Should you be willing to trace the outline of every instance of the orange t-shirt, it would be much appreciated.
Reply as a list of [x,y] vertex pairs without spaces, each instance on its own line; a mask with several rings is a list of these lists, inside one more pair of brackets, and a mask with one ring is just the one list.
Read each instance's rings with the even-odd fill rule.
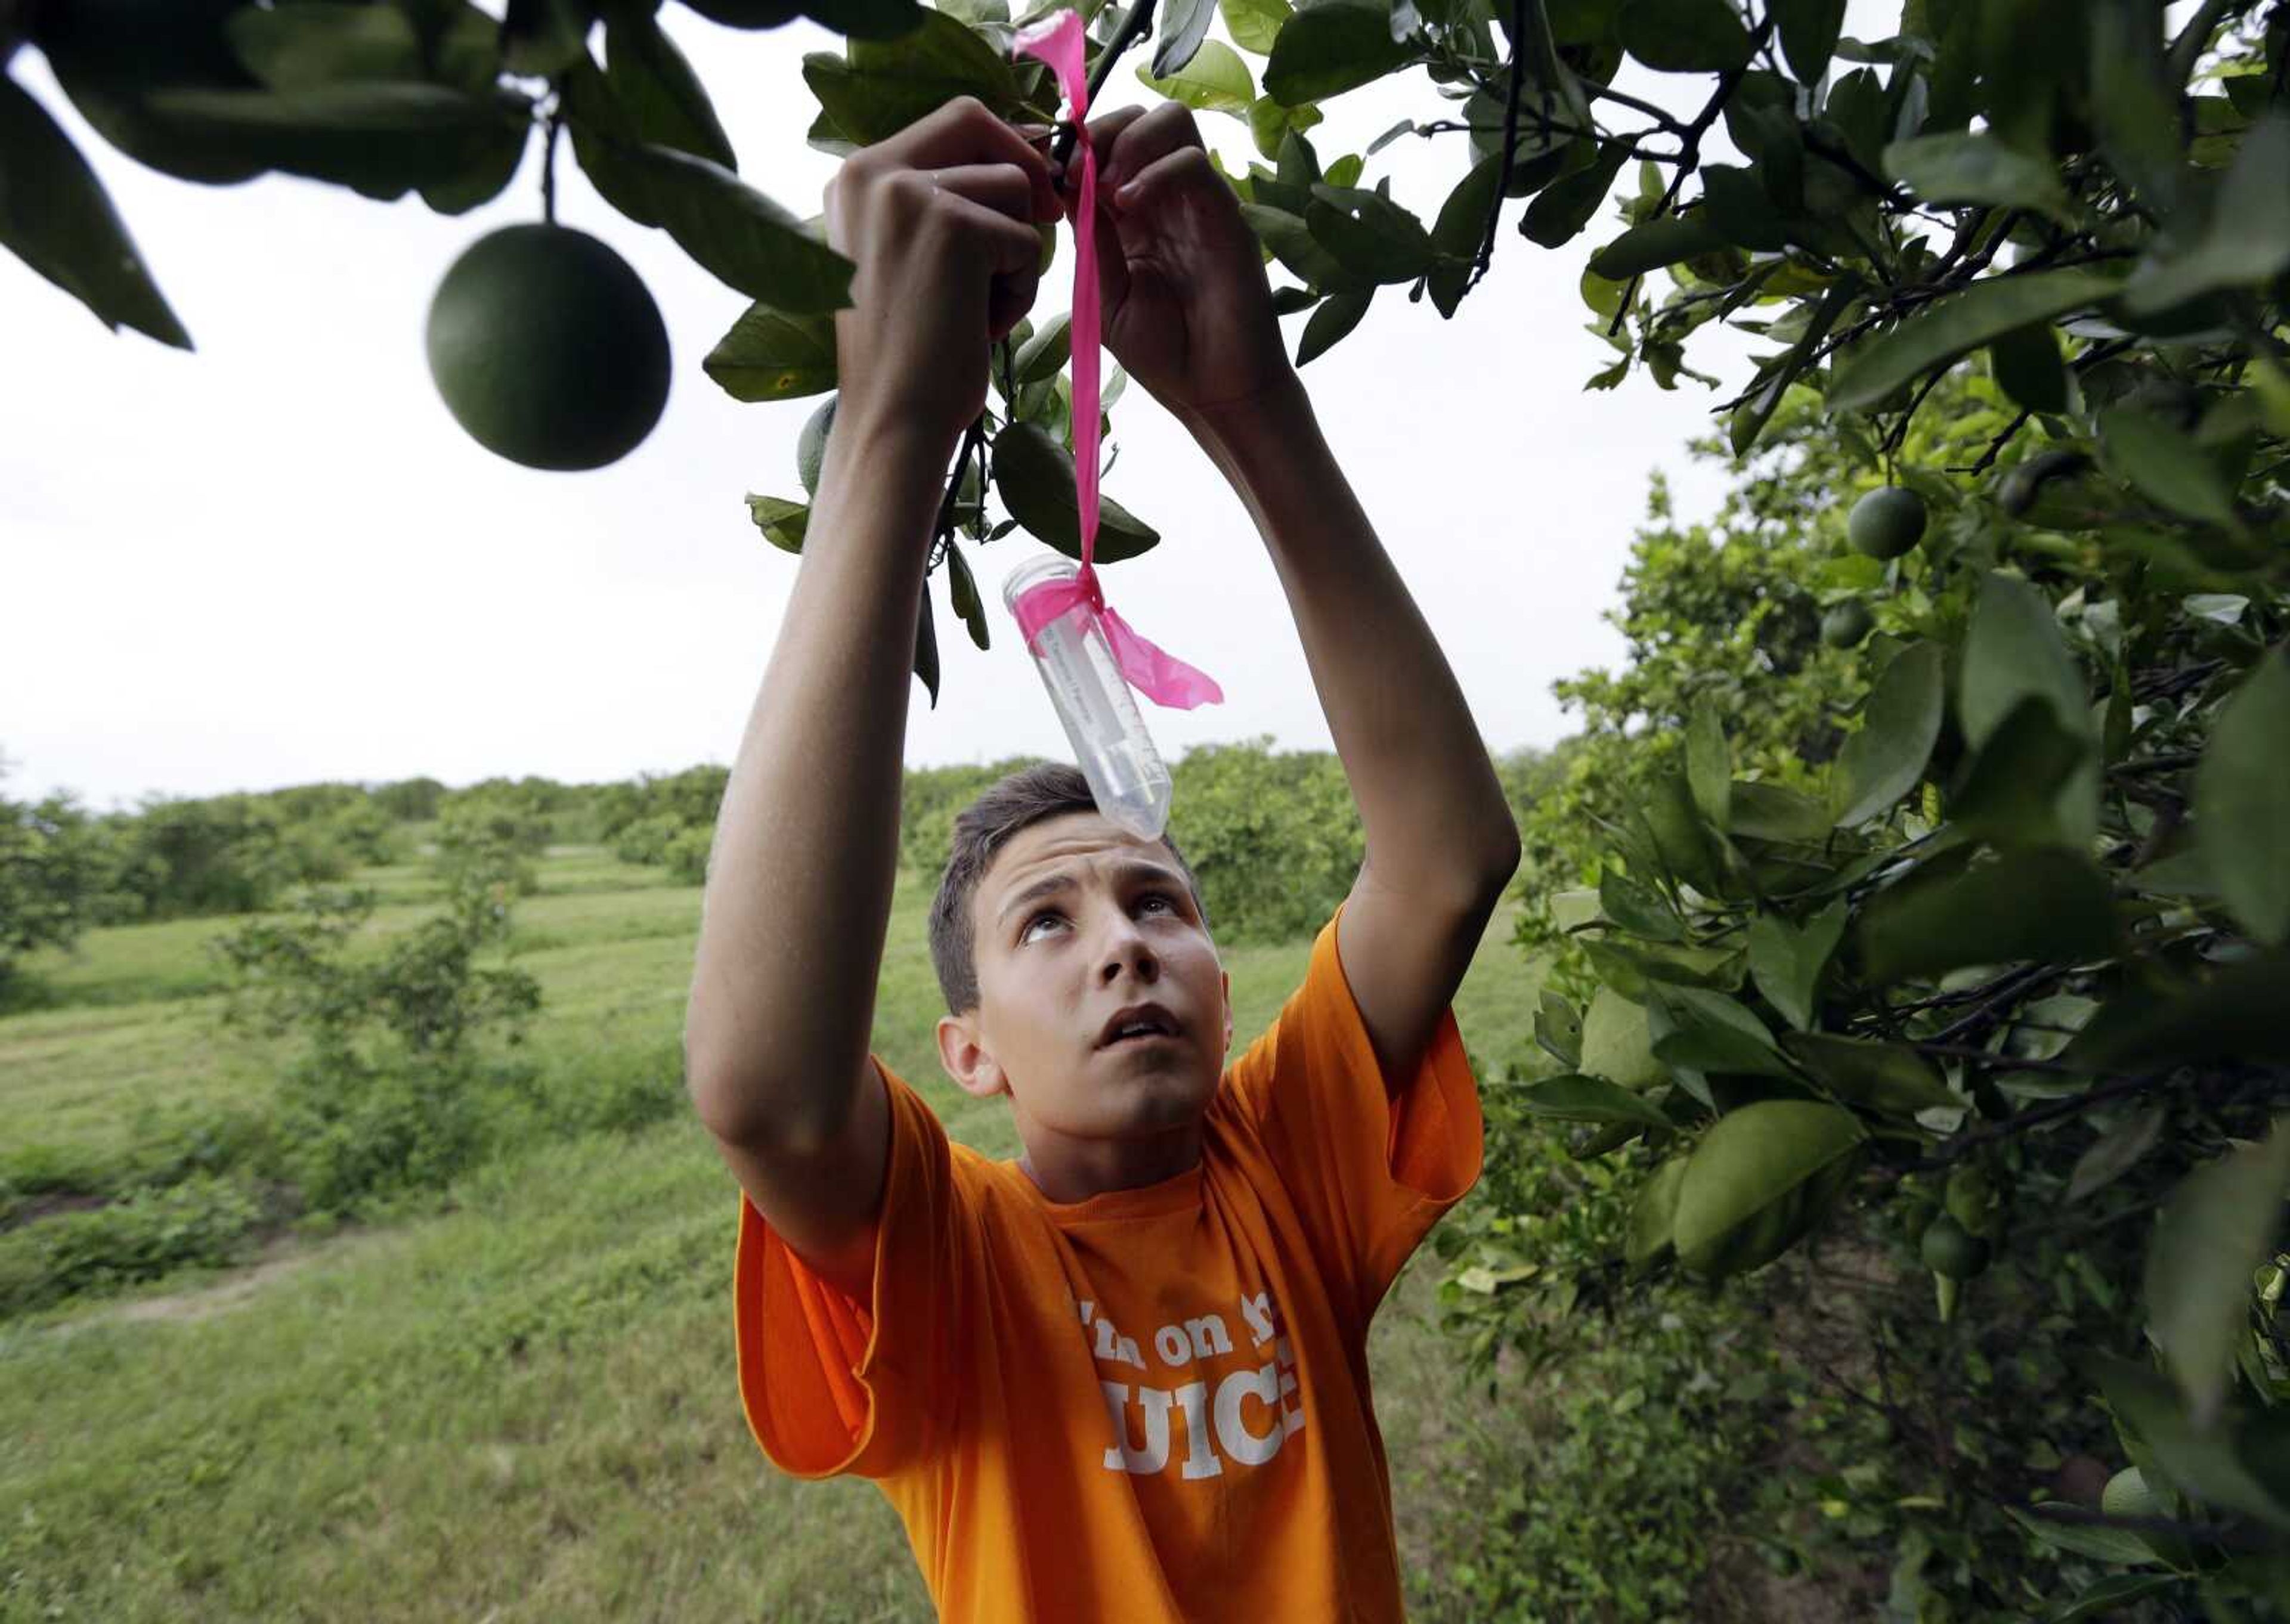
[[741,1195],[735,1278],[738,1368],[745,1415],[767,1457],[799,1478],[853,1472],[875,1481],[900,1514],[935,1605],[945,1620],[1198,1624],[1217,1620],[1399,1620],[1404,1615],[1387,1462],[1371,1403],[1365,1340],[1371,1317],[1406,1258],[1480,1174],[1483,1130],[1477,1088],[1450,1009],[1408,1083],[1391,1099],[1339,959],[1334,919],[1317,937],[1306,977],[1269,1029],[1227,1069],[1205,1116],[1202,1163],[1168,1180],[1062,1204],[1050,1202],[1019,1167],[952,1143],[922,1099],[885,1067],[893,1127],[869,1304],[813,1274]]

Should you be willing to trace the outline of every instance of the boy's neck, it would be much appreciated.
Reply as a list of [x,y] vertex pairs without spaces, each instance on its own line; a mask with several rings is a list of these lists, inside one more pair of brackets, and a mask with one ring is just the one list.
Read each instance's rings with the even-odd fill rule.
[[1202,1133],[1197,1122],[1159,1136],[1117,1140],[1076,1139],[1051,1132],[1042,1135],[1043,1143],[1029,1143],[1016,1164],[1050,1203],[1064,1205],[1077,1204],[1107,1193],[1149,1187],[1186,1173],[1200,1164]]

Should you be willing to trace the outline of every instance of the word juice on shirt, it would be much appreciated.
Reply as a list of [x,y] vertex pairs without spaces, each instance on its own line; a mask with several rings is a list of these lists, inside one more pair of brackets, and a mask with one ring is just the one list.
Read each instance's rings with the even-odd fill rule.
[[[1103,1452],[1104,1468],[1138,1476],[1159,1474],[1169,1466],[1173,1444],[1172,1411],[1182,1419],[1181,1475],[1186,1481],[1219,1476],[1228,1462],[1260,1467],[1277,1456],[1287,1437],[1305,1426],[1290,1339],[1280,1332],[1278,1307],[1264,1291],[1238,1300],[1238,1312],[1255,1352],[1271,1354],[1262,1363],[1212,1374],[1205,1363],[1229,1359],[1237,1350],[1224,1316],[1214,1312],[1162,1324],[1147,1344],[1160,1370],[1149,1364],[1145,1351],[1088,1300],[1077,1303],[1082,1323],[1093,1330],[1093,1353],[1097,1361],[1154,1373],[1197,1371],[1198,1378],[1171,1388],[1100,1377],[1117,1440]],[[1142,1418],[1143,1443],[1136,1445],[1129,1417],[1133,1403]]]

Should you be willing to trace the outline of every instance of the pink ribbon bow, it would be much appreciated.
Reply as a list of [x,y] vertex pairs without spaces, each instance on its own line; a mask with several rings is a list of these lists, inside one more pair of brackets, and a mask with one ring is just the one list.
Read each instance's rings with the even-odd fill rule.
[[1088,103],[1083,21],[1077,11],[1067,10],[1021,30],[1013,41],[1013,54],[1035,56],[1050,66],[1061,84],[1077,131],[1081,178],[1078,210],[1074,224],[1076,268],[1070,323],[1074,393],[1072,406],[1082,559],[1077,578],[1035,586],[1019,597],[1013,608],[1029,650],[1044,628],[1079,607],[1098,622],[1125,681],[1160,706],[1188,709],[1224,698],[1219,685],[1204,672],[1168,654],[1137,633],[1106,604],[1093,564],[1100,518],[1101,349],[1101,305],[1096,256],[1096,163],[1086,127]]

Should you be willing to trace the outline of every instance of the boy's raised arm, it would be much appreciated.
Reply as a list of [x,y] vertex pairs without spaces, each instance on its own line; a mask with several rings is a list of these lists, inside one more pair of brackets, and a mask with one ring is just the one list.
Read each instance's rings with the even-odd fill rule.
[[1092,122],[1113,240],[1101,258],[1109,346],[1135,378],[1184,422],[1241,496],[1269,548],[1365,830],[1365,861],[1341,916],[1339,948],[1351,988],[1389,1077],[1405,1076],[1436,1030],[1517,860],[1518,835],[1486,750],[1448,663],[1323,438],[1304,389],[1283,352],[1258,244],[1204,149],[1189,110],[1173,102],[1141,114],[1124,109]]
[[867,1049],[894,876],[904,731],[920,591],[951,449],[984,400],[989,341],[1010,329],[1032,301],[1040,244],[1032,221],[1057,215],[1045,159],[1017,132],[965,99],[850,158],[826,195],[830,243],[857,264],[853,308],[837,316],[840,397],[795,584],[724,795],[710,860],[685,1036],[687,1084],[696,1108],[764,1212],[800,1252],[845,1241],[877,1203],[889,1129]]

